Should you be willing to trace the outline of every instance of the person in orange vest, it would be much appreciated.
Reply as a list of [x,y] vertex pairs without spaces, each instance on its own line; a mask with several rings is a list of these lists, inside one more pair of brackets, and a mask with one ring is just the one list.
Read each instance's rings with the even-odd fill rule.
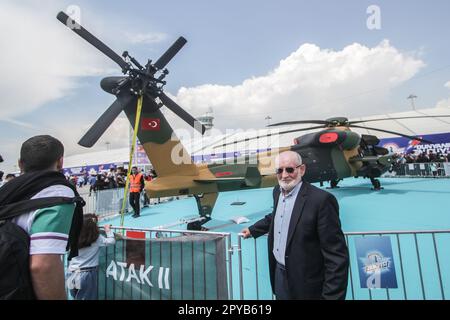
[[139,173],[137,167],[133,166],[135,167],[132,167],[132,171],[130,177],[130,190],[129,201],[134,211],[133,218],[136,218],[140,216],[140,196],[143,189],[145,185],[144,182],[144,178],[142,173]]

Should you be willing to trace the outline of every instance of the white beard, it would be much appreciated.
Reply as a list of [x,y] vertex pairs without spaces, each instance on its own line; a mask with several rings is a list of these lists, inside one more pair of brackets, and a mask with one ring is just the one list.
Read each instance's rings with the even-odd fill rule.
[[279,184],[282,189],[287,192],[290,192],[293,188],[294,190],[295,186],[301,181],[293,180],[290,182],[279,181]]

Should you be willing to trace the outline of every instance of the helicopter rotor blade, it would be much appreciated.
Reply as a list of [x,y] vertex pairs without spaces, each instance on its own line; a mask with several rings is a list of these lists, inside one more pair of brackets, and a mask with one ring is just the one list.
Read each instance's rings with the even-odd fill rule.
[[121,67],[123,71],[129,70],[129,64],[120,56],[102,42],[65,13],[62,11],[57,14],[57,19],[77,34],[115,62]]
[[155,110],[155,111],[161,108],[163,106],[158,104],[154,99],[156,98],[149,93],[147,92],[146,91],[144,101],[143,99],[144,104],[149,104],[150,109]]
[[80,140],[78,143],[79,145],[90,148],[96,143],[101,136],[108,128],[117,117],[121,111],[125,109],[135,98],[134,96],[128,94],[126,95],[118,95],[116,100],[112,104],[97,120]]
[[267,127],[279,126],[286,125],[305,124],[321,124],[326,125],[330,124],[330,122],[325,120],[301,120],[299,121],[294,121],[282,122],[268,125]]
[[169,49],[167,49],[165,53],[158,59],[154,65],[157,69],[158,70],[163,69],[170,61],[179,51],[187,42],[187,40],[183,37],[179,37],[172,45]]
[[204,125],[202,124],[196,119],[182,108],[166,95],[162,91],[159,95],[159,97],[165,106],[167,107],[178,116],[187,123],[202,134],[204,133],[206,129]]
[[400,136],[407,138],[411,140],[417,140],[421,142],[429,143],[430,144],[434,144],[431,141],[423,139],[419,137],[413,136],[408,135],[397,132],[381,129],[369,127],[355,125],[351,124],[353,125],[349,125],[349,127],[352,127],[364,129],[376,131],[388,133]]
[[229,145],[237,143],[249,141],[261,138],[277,135],[282,134],[297,132],[324,128],[324,126],[314,126],[316,127],[311,127],[298,129],[288,130],[275,133],[272,133],[258,136],[246,139],[243,139],[231,142],[214,147],[216,148],[223,147]]
[[411,116],[405,117],[387,118],[371,119],[365,120],[349,121],[349,124],[352,125],[358,123],[372,122],[379,121],[393,120],[410,119],[429,118],[435,118],[446,117],[450,117],[450,115],[436,115],[430,116],[432,115],[428,116]]

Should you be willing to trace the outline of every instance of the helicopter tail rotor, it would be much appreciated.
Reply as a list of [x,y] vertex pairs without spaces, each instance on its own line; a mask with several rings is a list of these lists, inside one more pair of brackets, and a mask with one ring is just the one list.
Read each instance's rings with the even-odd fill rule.
[[[162,91],[163,87],[166,83],[163,79],[169,73],[165,67],[188,41],[184,37],[179,37],[153,65],[150,59],[145,68],[135,59],[129,55],[127,51],[122,54],[123,58],[102,42],[65,13],[61,11],[57,15],[57,19],[68,27],[77,34],[119,65],[126,76],[118,77],[110,77],[104,78],[101,82],[102,89],[111,94],[116,95],[117,99],[100,117],[80,140],[79,144],[86,147],[91,147],[107,129],[118,115],[131,103],[136,100],[137,95],[144,95],[146,100],[151,100],[146,105],[150,106],[154,109],[160,108],[164,105],[171,110],[183,120],[195,129],[199,131],[203,134],[206,129],[203,125],[171,99]],[[161,74],[155,77],[156,72],[161,72]],[[154,101],[159,98],[162,103]]]

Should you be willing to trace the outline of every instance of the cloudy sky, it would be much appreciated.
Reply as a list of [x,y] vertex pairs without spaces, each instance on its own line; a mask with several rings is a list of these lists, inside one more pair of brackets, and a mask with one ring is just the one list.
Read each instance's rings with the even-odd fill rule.
[[[209,107],[213,109],[216,126],[219,130],[261,128],[267,124],[265,118],[270,115],[272,122],[340,116],[355,117],[409,110],[411,106],[406,97],[413,93],[417,95],[416,108],[448,108],[450,103],[450,46],[448,41],[450,2],[446,0],[388,1],[365,0],[329,1],[272,0],[220,1],[205,0],[131,1],[62,1],[0,0],[0,71],[0,153],[5,160],[0,169],[7,172],[15,169],[21,143],[35,134],[52,134],[65,143],[67,155],[92,151],[76,144],[83,134],[115,98],[100,89],[99,82],[103,76],[119,75],[120,71],[115,64],[57,21],[56,14],[62,10],[77,18],[84,27],[101,39],[120,55],[126,49],[144,65],[148,59],[156,60],[181,34],[189,41],[167,67],[170,72],[165,89],[179,104],[195,116],[205,113]],[[128,142],[128,124],[121,116],[92,149],[105,150],[107,141],[112,148],[125,147]],[[186,127],[183,123],[168,113],[174,127]]]

